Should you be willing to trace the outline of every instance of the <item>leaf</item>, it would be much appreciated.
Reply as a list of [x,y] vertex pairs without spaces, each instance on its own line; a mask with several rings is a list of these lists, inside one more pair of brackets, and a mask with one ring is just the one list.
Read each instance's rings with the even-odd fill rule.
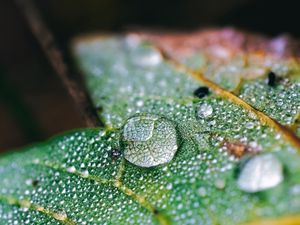
[[[297,119],[300,109],[300,91],[298,63],[296,59],[273,51],[270,43],[276,42],[273,48],[278,50],[280,43],[259,37],[255,38],[230,30],[226,30],[197,33],[190,36],[182,34],[178,35],[141,33],[110,37],[79,38],[73,45],[74,54],[82,72],[93,101],[107,127],[102,129],[88,129],[75,131],[61,135],[45,143],[33,146],[0,159],[0,224],[184,224],[298,224],[300,208],[300,146]],[[228,41],[234,37],[239,40]],[[271,70],[276,76],[270,75]]]

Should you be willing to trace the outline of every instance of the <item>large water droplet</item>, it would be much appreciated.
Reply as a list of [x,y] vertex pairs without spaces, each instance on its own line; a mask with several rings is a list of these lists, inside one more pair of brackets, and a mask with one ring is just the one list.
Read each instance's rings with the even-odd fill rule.
[[137,116],[130,118],[125,125],[123,129],[122,139],[122,143],[124,148],[124,157],[130,162],[138,166],[145,167],[150,167],[155,166],[166,163],[172,160],[178,148],[177,143],[177,134],[176,129],[174,125],[170,120],[154,115],[137,115]]
[[151,116],[146,119],[142,117],[132,117],[132,118],[128,120],[124,127],[123,133],[124,137],[125,140],[130,141],[146,141],[152,137],[152,133],[154,128],[154,123],[155,119],[156,118]]
[[239,175],[237,183],[240,189],[247,192],[251,192],[251,193],[265,190],[276,186],[283,181],[283,168],[281,162],[271,153],[255,156],[248,161],[242,166],[241,171]]
[[204,103],[200,105],[199,106],[197,110],[197,113],[199,118],[206,118],[212,115],[213,111],[213,110],[212,106],[206,103]]

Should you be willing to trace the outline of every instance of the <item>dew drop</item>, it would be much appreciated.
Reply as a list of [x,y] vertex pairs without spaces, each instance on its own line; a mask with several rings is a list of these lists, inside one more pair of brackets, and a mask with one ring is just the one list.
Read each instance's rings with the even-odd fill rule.
[[204,187],[200,187],[200,189],[199,187],[197,191],[198,193],[201,197],[205,197],[207,194],[207,192],[205,188]]
[[214,185],[215,183],[215,187],[219,189],[224,189],[226,185],[226,184],[225,180],[221,179],[216,179]]
[[273,154],[267,153],[269,154],[264,154],[255,156],[248,161],[242,166],[241,171],[238,177],[237,183],[240,189],[246,192],[250,192],[251,193],[265,190],[276,186],[283,181],[283,168],[281,163]]
[[57,212],[53,214],[54,218],[58,220],[63,221],[67,219],[67,215],[65,211],[60,211],[58,212]]
[[248,129],[253,129],[254,127],[254,123],[249,121],[250,122],[246,122],[245,127]]
[[26,180],[25,181],[26,186],[27,185],[31,185],[33,180],[32,179],[28,179]]
[[69,168],[68,166],[67,171],[71,173],[75,173],[76,172],[76,168],[73,166],[70,167]]
[[162,58],[159,52],[158,52],[153,49],[139,49],[139,51],[135,52],[134,58],[133,61],[135,65],[142,67],[154,67],[160,64],[162,60]]
[[206,118],[211,116],[213,112],[213,110],[212,106],[206,103],[204,103],[200,105],[199,106],[197,110],[197,113],[200,118]]
[[126,36],[125,41],[126,46],[128,46],[128,47],[133,49],[136,48],[137,48],[141,41],[139,36],[135,34],[130,34]]
[[89,174],[88,170],[85,170],[81,172],[81,175],[84,177],[88,177],[89,175]]
[[178,148],[177,143],[177,134],[175,126],[171,121],[165,118],[160,117],[156,115],[148,115],[138,115],[131,118],[127,121],[123,129],[122,138],[122,142],[124,150],[124,155],[125,159],[134,164],[138,166],[145,167],[151,167],[166,163],[172,160]]

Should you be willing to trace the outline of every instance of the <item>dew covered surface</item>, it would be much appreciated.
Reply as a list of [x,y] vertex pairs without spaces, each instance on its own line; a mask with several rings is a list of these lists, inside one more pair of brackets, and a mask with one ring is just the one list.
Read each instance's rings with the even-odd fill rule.
[[[101,112],[99,113],[107,125],[118,127],[122,126],[124,122],[124,118],[127,118],[135,112],[139,108],[143,109],[144,100],[149,98],[167,98],[173,96],[171,100],[192,96],[193,92],[199,85],[171,66],[163,62],[162,55],[149,44],[145,43],[140,44],[134,37],[129,36],[126,38],[114,38],[108,39],[106,38],[102,41],[93,40],[90,42],[78,43],[75,50],[80,68],[90,79],[86,79],[87,87],[89,88],[91,96],[96,106],[101,106]],[[99,54],[100,51],[105,54]]]
[[[249,104],[281,123],[288,126],[292,126],[296,123],[294,129],[299,137],[299,122],[297,122],[300,112],[300,75],[299,58],[300,42],[284,35],[276,37],[272,39],[262,36],[249,33],[245,33],[231,28],[226,28],[222,29],[213,29],[204,31],[200,31],[189,34],[180,33],[176,35],[152,33],[138,33],[143,39],[150,40],[165,51],[175,59],[193,69],[202,72],[206,77],[225,89],[233,92]],[[268,75],[271,71],[275,76],[273,81],[268,80]]]
[[[96,107],[102,107],[98,115],[108,127],[101,129],[89,129],[70,132],[56,137],[49,141],[29,148],[23,151],[0,158],[0,224],[204,224],[243,224],[249,222],[298,214],[300,210],[300,158],[298,146],[285,136],[285,132],[262,122],[260,116],[242,105],[208,87],[210,93],[200,97],[194,96],[194,91],[206,85],[165,60],[158,50],[147,42],[143,42],[135,34],[123,37],[80,39],[74,46],[74,53]],[[235,93],[249,104],[259,108],[267,114],[285,125],[296,126],[287,117],[295,117],[299,110],[298,74],[286,77],[288,82],[278,79],[281,83],[270,86],[267,81],[267,75],[243,81],[239,88],[227,87],[223,81],[233,84],[230,80],[215,81],[212,75],[208,77],[224,89],[233,88]],[[190,67],[203,66],[208,61],[203,53],[198,52],[199,60],[189,58],[188,63],[194,63]],[[251,103],[251,98],[257,98],[264,96],[265,105],[257,100]],[[260,85],[264,87],[262,94],[254,93]],[[277,105],[281,98],[286,107]],[[285,93],[285,97],[280,97],[279,89]],[[272,179],[265,181],[266,173]],[[266,108],[273,105],[273,109]]]

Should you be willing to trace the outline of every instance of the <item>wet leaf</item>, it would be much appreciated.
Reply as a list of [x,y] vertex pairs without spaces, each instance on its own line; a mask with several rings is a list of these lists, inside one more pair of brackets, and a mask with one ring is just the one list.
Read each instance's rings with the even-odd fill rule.
[[300,148],[298,119],[300,110],[300,73],[296,56],[277,40],[270,41],[265,38],[249,36],[227,29],[187,35],[181,34],[176,35],[143,33],[129,34],[124,36],[83,38],[76,40],[73,47],[75,57],[81,70],[95,106],[100,108],[99,117],[106,123],[106,128],[80,130],[61,135],[45,143],[30,147],[23,151],[0,158],[0,224],[203,224],[299,224],[300,202]]

